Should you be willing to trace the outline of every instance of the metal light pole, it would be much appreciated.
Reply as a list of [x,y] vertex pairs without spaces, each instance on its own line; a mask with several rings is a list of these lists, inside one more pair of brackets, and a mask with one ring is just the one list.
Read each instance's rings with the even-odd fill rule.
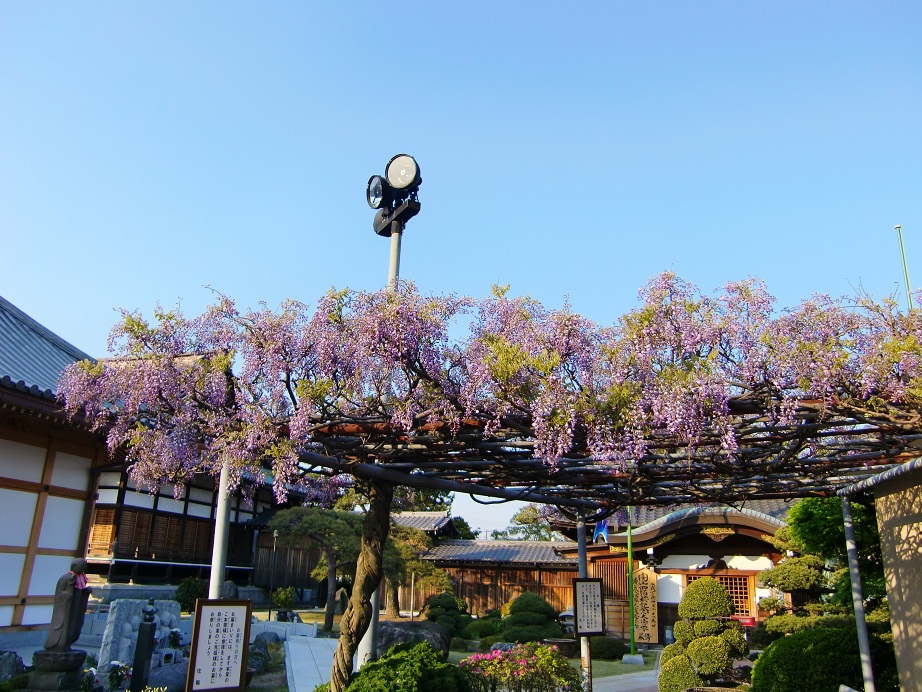
[[914,308],[907,263],[901,229],[901,225],[897,223],[894,227],[898,234],[899,241],[906,288],[909,309],[911,312]]
[[[402,236],[406,223],[420,211],[421,206],[418,200],[418,190],[421,183],[420,169],[414,158],[406,154],[398,154],[390,159],[386,167],[384,176],[374,175],[369,179],[366,190],[366,199],[369,206],[377,211],[373,224],[376,234],[391,237],[388,279],[388,290],[396,290],[399,277],[399,268]],[[371,598],[371,621],[357,648],[355,668],[359,670],[365,663],[377,659],[377,633],[383,585],[380,581]]]
[[273,539],[272,560],[270,572],[269,591],[269,608],[267,617],[267,621],[271,621],[272,601],[272,596],[274,585],[276,570],[276,551],[278,534],[278,530],[273,530]]

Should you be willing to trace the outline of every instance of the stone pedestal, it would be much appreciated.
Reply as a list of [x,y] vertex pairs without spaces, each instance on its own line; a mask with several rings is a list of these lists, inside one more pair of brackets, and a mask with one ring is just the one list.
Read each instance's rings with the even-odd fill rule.
[[41,691],[51,691],[80,690],[83,676],[83,664],[87,655],[86,651],[76,650],[61,652],[44,650],[35,652],[33,656],[33,670],[28,677],[28,684],[26,690]]

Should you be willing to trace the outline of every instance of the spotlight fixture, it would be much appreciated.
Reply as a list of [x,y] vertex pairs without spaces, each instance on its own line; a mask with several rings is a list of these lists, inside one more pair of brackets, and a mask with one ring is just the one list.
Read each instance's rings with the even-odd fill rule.
[[366,198],[369,206],[373,209],[381,209],[382,207],[389,206],[394,197],[394,190],[382,176],[378,175],[372,175],[368,182],[366,193]]
[[406,222],[419,212],[418,190],[421,183],[420,169],[414,158],[406,154],[398,154],[390,159],[386,166],[384,176],[374,175],[369,178],[366,190],[366,201],[371,208],[377,211],[373,225],[375,232],[383,236],[390,236],[395,229],[401,233]]
[[398,154],[389,161],[386,167],[385,174],[387,181],[393,188],[397,190],[410,192],[418,188],[421,182],[419,167],[417,163],[413,157],[406,154]]

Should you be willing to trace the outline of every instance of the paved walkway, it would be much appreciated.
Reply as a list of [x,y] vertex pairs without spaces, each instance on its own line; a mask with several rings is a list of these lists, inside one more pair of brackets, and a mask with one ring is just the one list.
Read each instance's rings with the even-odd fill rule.
[[285,642],[286,663],[289,692],[311,692],[318,685],[329,681],[337,639],[317,638],[302,636],[291,636]]

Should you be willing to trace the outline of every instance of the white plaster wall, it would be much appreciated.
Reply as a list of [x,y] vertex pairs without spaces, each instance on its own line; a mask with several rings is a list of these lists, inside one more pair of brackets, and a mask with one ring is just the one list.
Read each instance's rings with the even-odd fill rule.
[[59,486],[84,491],[88,490],[90,478],[91,459],[67,453],[57,452],[55,456],[51,479],[51,485]]
[[25,554],[16,554],[6,553],[0,555],[0,596],[11,597],[17,595],[22,575],[22,571],[25,558]]
[[53,595],[57,581],[61,576],[70,570],[74,557],[41,555],[37,555],[34,562],[28,594],[33,596],[38,595]]
[[27,492],[5,489],[0,489],[0,526],[4,526],[3,544],[11,546],[27,546],[32,526],[37,498],[36,494]]
[[0,627],[10,626],[12,622],[12,618],[14,609],[14,606],[0,606]]
[[660,603],[679,603],[682,595],[682,575],[676,574],[660,574],[657,579],[657,601]]
[[98,495],[97,504],[116,504],[118,500],[118,489],[103,489],[98,491]]
[[669,555],[663,561],[660,567],[666,569],[690,569],[706,565],[712,559],[706,555]]
[[769,558],[764,556],[734,556],[726,562],[730,569],[753,570],[763,570],[771,568],[773,564]]
[[0,439],[0,474],[4,477],[33,482],[41,482],[46,454],[46,449],[21,443]]
[[72,550],[75,554],[79,552],[78,547],[79,531],[82,523],[85,505],[85,501],[68,498],[48,496],[39,538],[38,547],[47,548]]
[[24,610],[22,625],[50,624],[53,610],[53,605],[27,605]]

